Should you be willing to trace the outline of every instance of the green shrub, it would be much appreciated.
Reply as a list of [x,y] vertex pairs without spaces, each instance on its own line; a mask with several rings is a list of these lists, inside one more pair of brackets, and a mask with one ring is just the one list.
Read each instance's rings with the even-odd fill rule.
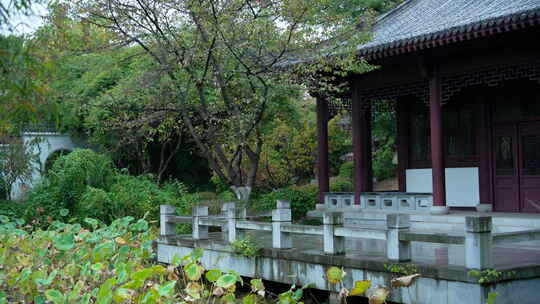
[[84,206],[80,203],[84,196],[85,203],[91,203],[93,207],[105,205],[107,202],[100,202],[101,197],[97,197],[98,189],[107,192],[112,184],[117,173],[110,158],[106,156],[87,149],[76,149],[72,153],[59,157],[43,180],[29,191],[24,207],[23,217],[35,226],[44,227],[54,220],[65,218],[59,211],[68,208],[70,217],[88,217],[84,212],[89,212],[88,216],[94,216],[100,214],[104,217],[110,210],[96,210],[92,207]]
[[103,154],[99,154],[89,149],[76,149],[71,153],[61,157],[54,163],[49,175],[51,190],[57,191],[60,198],[68,207],[72,207],[81,199],[82,195],[86,190],[87,186],[105,190],[108,190],[113,181],[115,174],[114,166],[111,159]]
[[110,193],[104,190],[88,186],[86,190],[83,194],[81,200],[76,204],[74,214],[79,217],[88,217],[102,220],[104,222],[110,222],[117,216],[113,212],[113,201]]
[[313,210],[318,201],[318,189],[316,185],[308,185],[304,186],[293,186],[280,189],[276,191],[261,195],[258,200],[254,204],[254,209],[260,211],[267,211],[275,209],[277,200],[288,200],[291,202],[292,216],[295,221],[304,217],[308,211]]
[[23,217],[25,208],[23,203],[18,202],[14,201],[2,200],[0,198],[0,215],[2,215],[6,216],[10,218],[21,218]]
[[0,177],[0,200],[7,200],[9,196],[8,193],[8,186],[3,177],[1,175]]
[[339,178],[332,179],[330,182],[330,191],[333,192],[353,192],[353,185],[352,180],[339,177]]
[[255,240],[253,236],[247,235],[246,237],[240,238],[236,240],[231,243],[231,247],[234,253],[244,256],[252,258],[261,255],[262,248]]
[[[66,218],[59,211],[65,209],[69,209],[69,218],[74,218],[79,220],[89,217],[108,223],[120,217],[131,216],[138,218],[146,217],[151,223],[158,223],[160,205],[169,205],[176,206],[180,214],[190,214],[192,204],[197,201],[194,197],[188,195],[186,186],[176,181],[168,183],[161,187],[156,184],[151,175],[137,176],[131,176],[114,169],[111,161],[108,157],[96,153],[90,150],[76,150],[70,154],[59,158],[54,164],[47,178],[30,191],[23,215],[26,220],[39,227],[44,227],[54,220]],[[186,226],[185,231],[191,229]]]
[[36,227],[45,227],[53,220],[62,218],[59,210],[67,208],[67,203],[63,201],[57,187],[51,185],[49,179],[44,179],[29,192],[27,200],[22,204],[24,204],[22,216],[26,221]]
[[175,205],[176,198],[170,193],[166,191],[162,191],[156,183],[152,181],[151,176],[133,176],[121,174],[116,176],[116,181],[111,187],[110,195],[114,203],[113,212],[117,218],[118,217],[129,215],[138,218],[142,218],[149,211],[150,219],[157,220],[159,217],[159,206],[162,204],[171,205]]
[[352,180],[354,176],[354,163],[352,162],[345,162],[340,166],[339,173],[339,177]]

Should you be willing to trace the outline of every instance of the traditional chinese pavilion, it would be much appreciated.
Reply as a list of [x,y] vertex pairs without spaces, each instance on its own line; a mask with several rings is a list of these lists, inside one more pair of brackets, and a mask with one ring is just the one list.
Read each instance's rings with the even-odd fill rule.
[[[318,178],[322,202],[329,191],[327,121],[336,111],[346,106],[352,113],[352,130],[355,173],[353,207],[362,205],[364,196],[372,196],[371,111],[374,104],[382,100],[394,100],[398,135],[399,193],[422,193],[431,195],[430,209],[432,213],[445,214],[451,208],[476,208],[480,206],[500,212],[540,213],[540,0],[410,0],[378,19],[373,28],[373,40],[359,47],[359,55],[381,68],[368,73],[350,77],[351,90],[350,97],[341,103],[331,102],[322,97],[317,97],[319,158]],[[373,199],[373,206],[385,203]]]

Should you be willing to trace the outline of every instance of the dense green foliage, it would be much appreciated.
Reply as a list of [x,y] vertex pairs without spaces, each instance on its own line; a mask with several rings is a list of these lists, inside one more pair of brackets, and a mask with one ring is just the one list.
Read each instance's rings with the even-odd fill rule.
[[307,185],[305,186],[292,186],[280,189],[260,196],[254,206],[257,210],[268,211],[275,209],[277,200],[289,200],[291,203],[292,218],[296,221],[304,217],[308,211],[313,210],[318,201],[318,187],[315,185]]
[[50,303],[57,304],[78,303],[82,304],[95,303],[126,303],[167,304],[187,302],[192,303],[213,303],[217,301],[229,304],[237,303],[237,286],[245,285],[251,290],[240,299],[243,304],[256,304],[266,299],[274,299],[282,303],[297,304],[302,300],[304,288],[293,287],[284,293],[277,295],[267,291],[261,279],[253,279],[244,282],[241,276],[234,270],[206,269],[201,265],[202,250],[196,249],[184,257],[174,257],[169,267],[153,263],[155,255],[152,244],[155,234],[144,219],[134,220],[131,216],[115,220],[109,226],[99,225],[97,221],[89,218],[85,219],[84,225],[55,222],[46,230],[28,231],[22,220],[12,220],[0,215],[0,303]]
[[333,192],[353,192],[353,183],[352,179],[347,179],[339,177],[335,178],[330,181],[330,191]]
[[14,36],[4,36],[0,33],[0,136],[2,136],[19,130],[22,123],[34,122],[39,118],[48,117],[50,112],[47,88],[47,76],[48,66],[44,65],[47,63],[38,56],[35,44],[28,41],[22,37]]
[[157,185],[151,175],[131,176],[114,168],[111,159],[104,155],[89,150],[77,149],[71,153],[60,157],[55,163],[45,179],[31,190],[26,201],[19,203],[20,207],[15,214],[23,217],[34,225],[39,226],[46,226],[52,221],[58,219],[67,219],[64,209],[69,212],[69,218],[82,219],[90,217],[109,223],[120,217],[131,216],[138,218],[146,217],[155,224],[159,217],[159,206],[164,204],[178,207],[179,214],[189,214],[195,199],[187,194],[187,188],[179,182],[171,182],[161,186]]
[[340,166],[339,173],[339,177],[348,179],[352,179],[354,176],[354,163],[352,162],[345,162]]
[[397,132],[396,115],[393,101],[377,101],[376,106],[373,112],[372,118],[373,160],[373,175],[378,180],[384,180],[395,176],[397,171],[396,152],[396,142]]

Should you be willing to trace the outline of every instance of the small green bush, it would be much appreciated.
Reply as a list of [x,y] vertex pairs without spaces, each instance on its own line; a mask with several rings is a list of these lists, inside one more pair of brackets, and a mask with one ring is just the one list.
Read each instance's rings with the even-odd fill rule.
[[275,209],[277,200],[288,200],[291,202],[292,216],[295,221],[304,217],[308,211],[313,210],[318,201],[318,189],[316,185],[308,185],[304,186],[293,186],[277,190],[266,194],[260,195],[259,199],[254,204],[254,209],[258,211],[267,211]]
[[354,175],[354,163],[352,162],[345,162],[340,166],[339,173],[339,177],[352,180]]
[[1,200],[0,198],[0,215],[2,215],[6,216],[10,218],[21,218],[24,213],[24,204],[15,201]]
[[104,190],[88,186],[86,190],[83,194],[81,199],[76,205],[74,214],[78,216],[90,217],[91,218],[99,219],[105,222],[110,222],[117,216],[113,212],[113,201],[110,194]]
[[236,240],[231,243],[231,247],[234,253],[244,256],[249,257],[255,257],[261,255],[262,248],[255,240],[253,236],[247,234],[247,236]]
[[111,198],[114,203],[113,211],[116,217],[130,215],[136,218],[142,218],[147,211],[152,219],[157,220],[159,217],[159,207],[161,204],[168,205],[176,205],[176,199],[174,195],[166,191],[162,191],[156,183],[152,180],[150,176],[133,176],[121,174],[116,176],[116,181],[111,187],[110,193]]
[[8,193],[9,190],[5,181],[3,177],[1,175],[0,178],[0,200],[7,200],[9,196]]
[[76,204],[80,199],[88,186],[100,189],[108,190],[113,181],[115,174],[114,166],[110,158],[102,154],[100,154],[88,149],[77,149],[67,155],[59,157],[53,165],[52,169],[49,174],[50,186],[51,190],[58,192],[59,198],[70,208]]
[[353,192],[353,185],[352,180],[339,177],[339,178],[332,179],[330,182],[330,188],[331,192]]

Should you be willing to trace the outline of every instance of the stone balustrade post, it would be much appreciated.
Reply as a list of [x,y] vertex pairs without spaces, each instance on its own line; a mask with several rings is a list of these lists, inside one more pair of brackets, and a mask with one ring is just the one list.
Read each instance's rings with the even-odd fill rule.
[[168,220],[169,216],[174,216],[176,212],[176,208],[174,206],[166,205],[160,205],[160,235],[163,236],[175,235],[176,233],[176,225],[173,223],[169,223]]
[[492,220],[491,216],[466,216],[465,239],[465,263],[467,268],[472,269],[486,269],[492,267]]
[[386,218],[387,222],[387,257],[389,260],[400,261],[411,261],[411,241],[399,241],[399,233],[402,232],[408,231],[410,227],[410,216],[407,214],[387,214]]
[[227,238],[229,243],[233,242],[238,238],[239,234],[236,227],[236,224],[238,220],[247,218],[246,217],[246,209],[244,208],[238,208],[234,207],[236,208],[230,208],[227,210],[228,232],[228,238]]
[[208,206],[193,206],[192,211],[193,220],[192,231],[192,238],[195,240],[203,240],[208,239],[208,226],[204,226],[200,225],[199,221],[201,218],[208,217]]
[[323,215],[323,249],[325,254],[345,254],[345,244],[344,237],[336,236],[335,233],[335,228],[343,225],[343,214],[340,212],[324,212]]
[[277,200],[277,209],[272,210],[272,240],[273,248],[286,249],[292,248],[292,238],[290,233],[280,231],[283,224],[290,224],[292,220],[292,215],[290,207],[290,202],[283,200]]
[[[236,203],[234,202],[225,202],[227,203],[223,203],[222,208],[221,206],[222,217],[227,218],[228,218],[228,210],[232,208],[236,208]],[[226,222],[221,225],[221,229],[223,241],[228,239],[228,222]]]

